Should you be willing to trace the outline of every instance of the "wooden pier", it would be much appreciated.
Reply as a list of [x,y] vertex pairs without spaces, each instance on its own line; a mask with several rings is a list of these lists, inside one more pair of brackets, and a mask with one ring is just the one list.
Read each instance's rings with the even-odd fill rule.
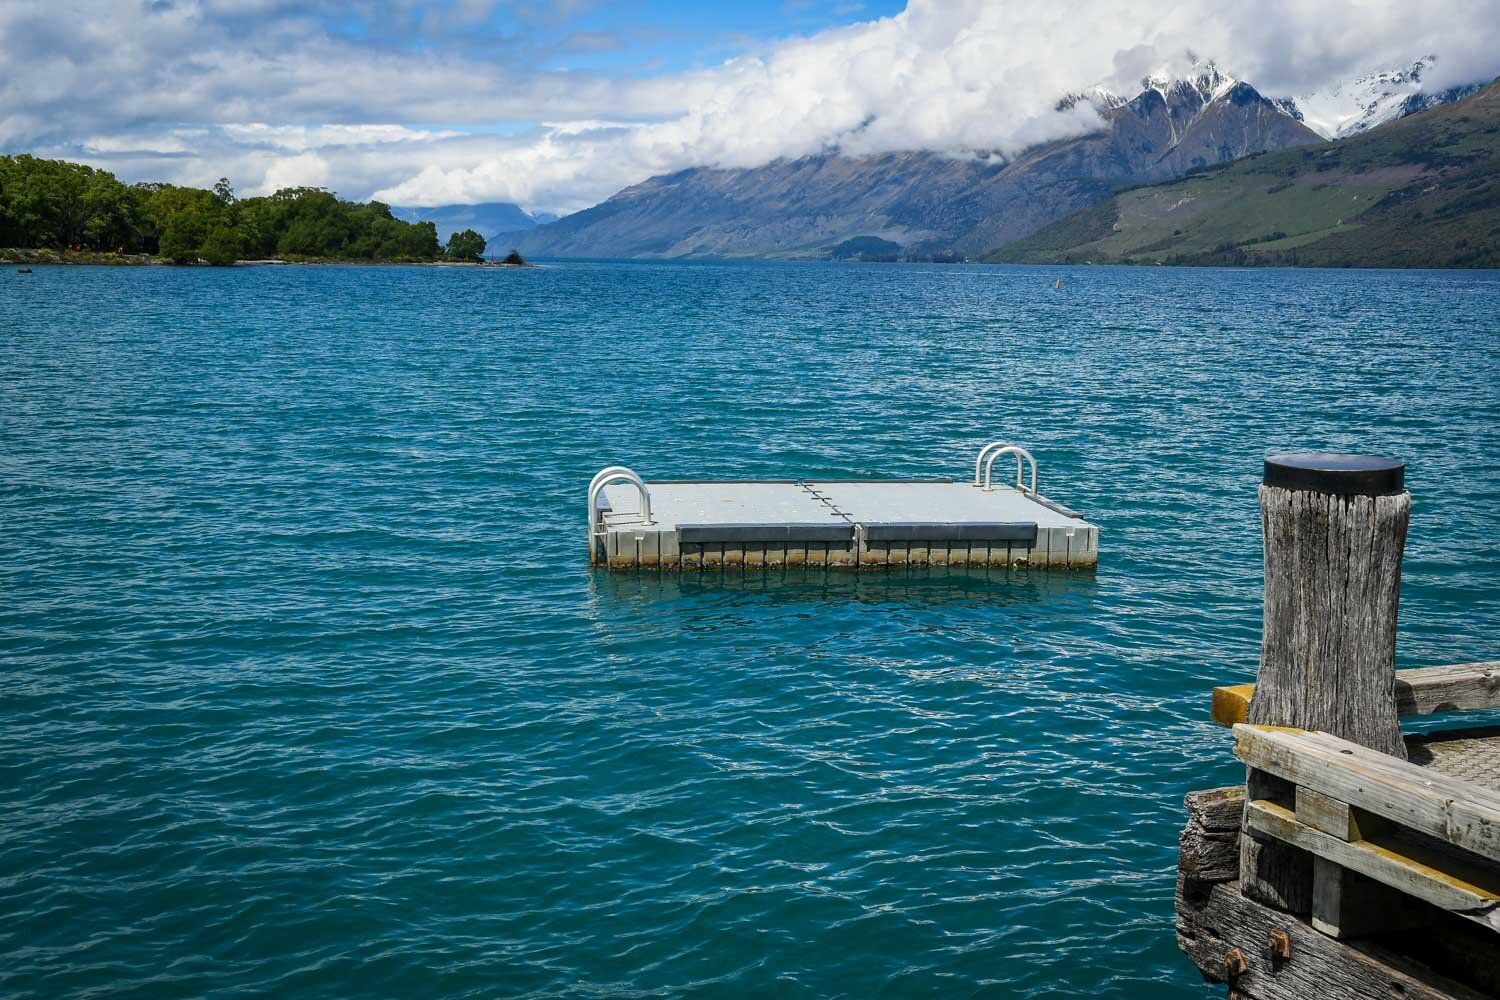
[[1500,725],[1415,736],[1401,732],[1400,718],[1500,709],[1500,661],[1396,672],[1394,665],[1400,566],[1410,506],[1401,463],[1342,456],[1312,455],[1268,458],[1261,500],[1265,545],[1266,600],[1261,662],[1257,684],[1216,687],[1208,704],[1214,720],[1233,729],[1233,754],[1247,766],[1246,785],[1188,794],[1188,823],[1181,836],[1176,904],[1178,944],[1210,982],[1227,984],[1230,996],[1244,1000],[1307,1000],[1311,998],[1478,998],[1500,993]]

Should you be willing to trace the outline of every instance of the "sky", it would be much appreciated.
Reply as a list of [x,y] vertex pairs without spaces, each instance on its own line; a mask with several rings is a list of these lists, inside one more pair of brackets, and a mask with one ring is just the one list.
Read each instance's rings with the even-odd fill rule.
[[404,206],[509,201],[535,212],[565,213],[585,208],[649,177],[696,166],[738,167],[835,150],[852,155],[907,149],[1008,154],[1037,142],[1081,133],[1099,124],[1090,104],[1057,111],[1058,98],[1097,86],[1133,96],[1145,75],[1181,73],[1205,58],[1271,96],[1300,96],[1436,54],[1422,85],[1436,89],[1500,76],[1500,0],[1296,0],[1143,2],[1139,0],[697,0],[50,0],[0,0],[0,152],[69,158],[109,169],[126,181],[160,180],[206,187],[226,175],[241,195],[304,184]]

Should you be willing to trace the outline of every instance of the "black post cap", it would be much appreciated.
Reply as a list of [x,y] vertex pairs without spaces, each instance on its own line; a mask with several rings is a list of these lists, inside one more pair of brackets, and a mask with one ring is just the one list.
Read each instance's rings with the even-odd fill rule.
[[1264,485],[1283,489],[1317,492],[1343,496],[1389,496],[1404,492],[1405,461],[1368,456],[1314,453],[1267,456],[1264,462]]

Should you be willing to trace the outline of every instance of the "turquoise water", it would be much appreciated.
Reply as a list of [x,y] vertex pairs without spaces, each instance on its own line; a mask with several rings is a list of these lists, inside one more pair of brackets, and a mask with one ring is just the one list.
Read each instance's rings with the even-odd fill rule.
[[[1174,944],[1171,902],[1182,793],[1237,780],[1224,732],[1205,722],[1209,686],[1252,677],[1259,639],[1258,459],[1269,450],[1311,447],[1401,455],[1416,499],[1403,594],[1400,658],[1410,667],[1500,656],[1500,274],[1069,269],[1060,273],[1022,268],[582,263],[510,272],[408,268],[48,269],[0,278],[0,994],[190,996],[272,991],[301,996],[1209,996]],[[1027,443],[1039,457],[1044,490],[1102,526],[1098,573],[602,576],[585,566],[583,491],[594,470],[620,461],[651,477],[967,475],[978,445],[999,437]]]

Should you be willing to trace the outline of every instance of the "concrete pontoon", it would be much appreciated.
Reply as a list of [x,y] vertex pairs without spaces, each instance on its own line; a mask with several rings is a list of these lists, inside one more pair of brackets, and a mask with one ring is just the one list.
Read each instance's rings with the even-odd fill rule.
[[[611,466],[595,476],[588,493],[590,561],[614,569],[715,569],[772,566],[796,566],[865,569],[920,565],[1085,568],[1097,565],[1098,528],[1073,511],[1038,494],[1036,462],[1024,448],[995,442],[980,451],[972,483],[948,479],[906,480],[662,481],[647,483],[625,466]],[[1015,486],[993,482],[994,461],[1006,455],[1016,458]],[[1023,479],[1023,461],[1030,469],[1029,485]]]

